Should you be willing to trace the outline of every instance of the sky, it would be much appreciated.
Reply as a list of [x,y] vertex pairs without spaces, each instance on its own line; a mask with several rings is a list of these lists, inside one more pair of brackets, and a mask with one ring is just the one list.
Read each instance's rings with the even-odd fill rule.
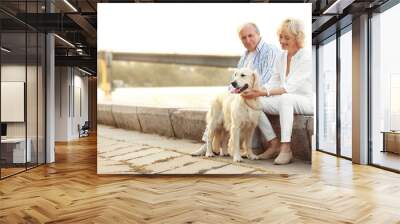
[[214,55],[241,55],[245,49],[238,37],[237,28],[245,22],[255,22],[258,26],[265,41],[280,47],[276,32],[279,25],[286,18],[295,18],[304,21],[306,36],[306,46],[311,52],[311,3],[305,3],[231,3],[171,3],[141,3],[137,4],[121,3],[98,3],[98,36],[97,41],[98,51],[145,53],[164,53]]

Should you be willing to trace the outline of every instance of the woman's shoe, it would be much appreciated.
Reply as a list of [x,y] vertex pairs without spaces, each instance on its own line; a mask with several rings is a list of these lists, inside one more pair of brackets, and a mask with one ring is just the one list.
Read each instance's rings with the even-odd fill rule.
[[280,152],[278,156],[274,161],[274,164],[277,165],[282,165],[287,164],[291,162],[292,162],[293,158],[293,156],[292,151],[288,152]]
[[280,150],[278,149],[280,148],[273,148],[271,147],[266,150],[266,151],[259,155],[258,156],[259,159],[267,159],[276,158],[274,157],[278,156]]

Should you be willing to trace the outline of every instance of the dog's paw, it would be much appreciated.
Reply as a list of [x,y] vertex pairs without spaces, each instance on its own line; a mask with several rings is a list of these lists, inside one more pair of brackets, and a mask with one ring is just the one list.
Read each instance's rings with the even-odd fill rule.
[[197,150],[193,152],[190,154],[193,156],[204,156],[205,155],[205,151],[203,150]]
[[220,151],[219,157],[220,156],[227,156],[230,155],[226,152]]
[[207,157],[211,157],[215,156],[213,152],[206,152],[205,156]]
[[201,156],[205,155],[205,154],[207,150],[207,148],[205,144],[203,144],[199,149],[191,153],[192,156]]
[[233,161],[236,162],[242,162],[243,160],[241,156],[234,156]]
[[257,160],[260,158],[258,156],[253,154],[249,154],[248,156],[247,154],[247,158],[251,160]]

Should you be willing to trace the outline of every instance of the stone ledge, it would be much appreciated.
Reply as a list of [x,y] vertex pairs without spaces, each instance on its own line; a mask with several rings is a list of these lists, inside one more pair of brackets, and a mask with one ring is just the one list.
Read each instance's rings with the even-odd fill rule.
[[[130,106],[98,104],[98,123],[114,126],[120,128],[139,131],[146,133],[153,133],[169,137],[189,139],[200,141],[206,126],[205,120],[207,109],[188,109],[166,108],[152,107]],[[292,149],[296,158],[307,161],[311,161],[311,137],[313,134],[313,116],[301,115],[295,115],[294,119],[292,135]],[[267,115],[278,137],[280,136],[279,115]],[[260,139],[260,133],[256,134]]]
[[207,111],[206,109],[177,109],[171,116],[171,122],[173,126],[175,133],[175,137],[179,138],[190,139],[194,140],[201,141],[202,136],[206,126],[206,122],[205,119]]
[[137,114],[142,130],[142,132],[147,133],[154,133],[165,136],[170,137],[175,137],[175,135],[170,118],[172,113],[178,109],[170,108],[147,107],[137,107]]
[[137,107],[133,106],[117,105],[112,105],[112,113],[114,118],[115,126],[119,128],[132,130],[141,131],[142,131],[142,129],[137,112]]
[[97,109],[97,116],[98,123],[104,124],[107,125],[116,126],[113,116],[112,109],[112,105],[110,104],[98,104]]

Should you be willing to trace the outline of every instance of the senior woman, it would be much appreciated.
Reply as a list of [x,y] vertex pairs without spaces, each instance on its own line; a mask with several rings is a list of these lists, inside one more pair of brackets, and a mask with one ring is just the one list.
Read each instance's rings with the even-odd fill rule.
[[[277,32],[280,44],[283,50],[281,55],[277,59],[274,72],[270,81],[266,84],[262,90],[247,90],[242,93],[242,97],[250,99],[261,96],[261,102],[263,107],[263,111],[269,114],[279,114],[280,118],[281,134],[280,142],[275,134],[269,121],[267,127],[261,130],[266,138],[270,142],[270,146],[265,152],[258,157],[266,159],[276,157],[273,164],[287,164],[291,162],[293,158],[293,154],[291,150],[291,138],[294,114],[313,114],[313,95],[311,75],[311,55],[303,48],[305,38],[304,27],[301,21],[294,19],[285,19],[282,23]],[[261,115],[259,119],[269,119]]]

